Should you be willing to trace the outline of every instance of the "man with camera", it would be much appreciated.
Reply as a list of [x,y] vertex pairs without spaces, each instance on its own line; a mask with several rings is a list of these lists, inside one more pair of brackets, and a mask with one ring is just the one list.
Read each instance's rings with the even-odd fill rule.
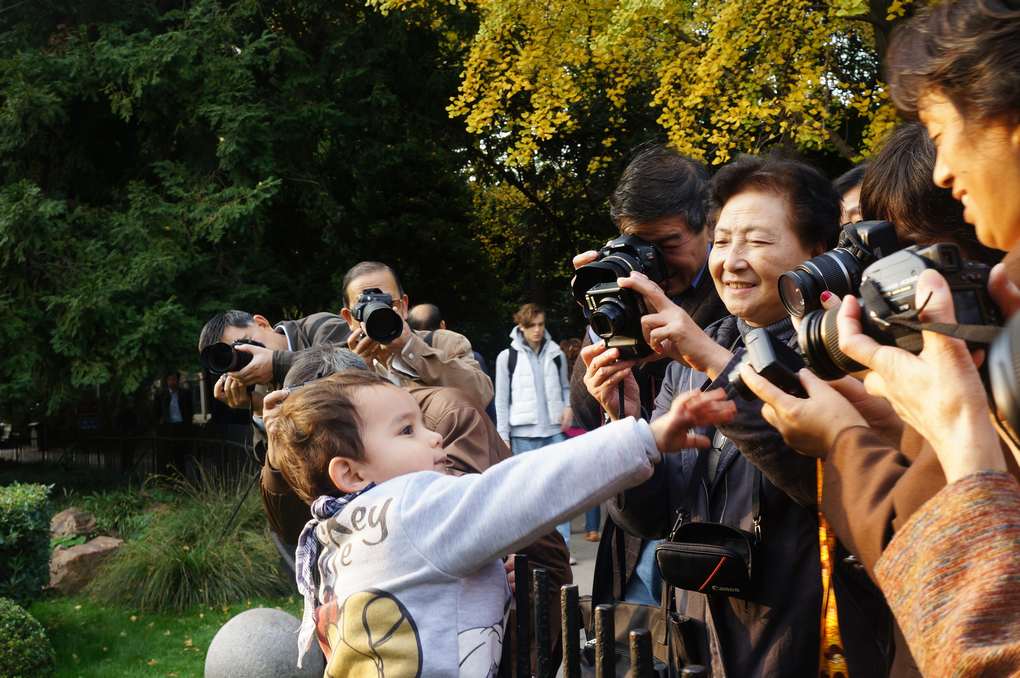
[[[658,252],[662,270],[658,277],[666,294],[689,315],[699,327],[706,327],[727,314],[706,269],[711,240],[707,216],[708,173],[703,166],[660,144],[641,149],[626,167],[610,199],[610,216],[622,235],[600,252],[590,251],[574,256],[573,264],[580,274],[574,282],[575,297],[584,306],[587,291],[584,267],[621,256],[633,258],[636,266],[652,252]],[[625,382],[625,398],[638,405],[639,416],[649,417],[669,360],[619,364],[604,358],[589,365],[579,356],[571,377],[570,403],[576,420],[588,431],[603,424],[603,399],[606,405],[616,407],[617,382],[612,380],[623,370],[634,376]],[[658,578],[654,570],[652,542],[646,542],[619,529],[611,520],[607,520],[600,546],[592,598],[600,603],[626,599],[655,605],[658,601]],[[584,341],[586,351],[602,355],[606,349],[603,340],[590,330]],[[617,281],[607,270],[605,276],[594,275],[591,283]],[[589,393],[589,385],[599,398]]]
[[455,387],[461,390],[483,413],[493,396],[492,382],[475,360],[469,340],[458,333],[443,329],[431,331],[413,331],[407,323],[408,300],[393,269],[380,262],[366,261],[355,265],[344,276],[342,289],[344,304],[341,315],[352,330],[346,345],[375,370],[397,385],[408,386],[418,385]]
[[233,408],[253,407],[254,412],[260,412],[262,394],[251,391],[249,387],[259,385],[282,384],[287,373],[302,351],[318,346],[344,343],[351,331],[341,317],[327,312],[316,313],[299,319],[283,321],[273,326],[264,316],[237,310],[230,310],[216,315],[207,322],[201,332],[198,346],[204,364],[217,378],[213,388],[214,397]]

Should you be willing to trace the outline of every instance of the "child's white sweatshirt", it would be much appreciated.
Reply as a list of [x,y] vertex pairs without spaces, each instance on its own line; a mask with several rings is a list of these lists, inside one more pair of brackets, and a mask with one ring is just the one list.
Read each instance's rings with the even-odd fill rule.
[[326,677],[378,676],[392,678],[461,676],[475,678],[497,674],[510,595],[500,558],[527,544],[571,516],[649,478],[660,456],[647,423],[629,418],[545,449],[542,454],[515,455],[481,473],[456,477],[430,472],[415,473],[389,480],[356,497],[337,516],[318,524],[314,534],[323,545],[318,562],[319,580],[316,631],[327,658]]

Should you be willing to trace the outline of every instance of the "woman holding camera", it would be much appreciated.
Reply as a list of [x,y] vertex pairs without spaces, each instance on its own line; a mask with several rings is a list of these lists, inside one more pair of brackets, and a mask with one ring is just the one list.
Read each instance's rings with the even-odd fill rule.
[[[753,567],[761,584],[749,600],[679,589],[675,601],[679,613],[691,619],[698,647],[686,647],[718,675],[806,676],[819,672],[821,589],[814,461],[794,454],[752,404],[737,399],[737,416],[732,424],[703,432],[713,441],[713,449],[705,453],[687,452],[660,466],[651,480],[610,504],[612,517],[627,530],[649,540],[667,536],[681,510],[694,522],[716,522],[754,532],[756,517],[760,518],[761,536]],[[637,273],[619,283],[642,295],[650,312],[641,321],[648,344],[660,355],[673,358],[656,403],[656,415],[666,410],[674,395],[698,387],[732,389],[727,378],[744,354],[743,335],[755,327],[765,328],[776,340],[791,343],[795,333],[778,296],[778,275],[833,245],[838,229],[839,197],[827,180],[811,167],[790,160],[746,157],[722,169],[713,180],[712,197],[715,231],[708,267],[720,296],[732,315],[702,331],[649,280]],[[630,374],[631,361],[618,361],[616,351],[600,345],[584,348],[587,387],[612,418],[620,414],[619,392],[624,393],[623,414],[635,414],[637,404]],[[867,621],[849,623],[847,645],[862,650],[850,659],[861,675],[884,675],[887,658],[875,656],[876,636],[889,634],[876,620],[882,608],[881,599]]]
[[[839,350],[871,369],[864,381],[869,392],[887,399],[900,417],[931,445],[948,484],[902,523],[875,566],[875,575],[900,623],[917,663],[925,675],[1012,675],[1020,670],[1020,588],[1015,580],[1020,558],[1020,488],[1009,472],[974,359],[962,341],[926,331],[920,355],[879,344],[862,332],[858,300],[848,296],[839,310]],[[1005,0],[966,0],[938,5],[916,17],[896,39],[890,53],[892,94],[899,108],[920,118],[938,150],[933,175],[936,184],[953,191],[982,244],[1008,250],[1012,259],[1020,243],[1020,111],[1020,5]],[[956,323],[952,296],[943,276],[926,270],[917,283],[917,304],[926,303],[922,321]],[[994,268],[988,288],[1007,319],[1020,305],[1020,292],[1007,280],[1004,266]],[[777,424],[792,431],[795,406],[778,397],[770,407]],[[810,388],[810,376],[805,380],[813,397],[825,391]]]

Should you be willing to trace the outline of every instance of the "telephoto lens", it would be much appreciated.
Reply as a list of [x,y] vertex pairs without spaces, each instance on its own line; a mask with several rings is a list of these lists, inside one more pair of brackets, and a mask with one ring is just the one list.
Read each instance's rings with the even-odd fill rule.
[[239,351],[234,347],[239,344],[246,344],[264,347],[261,342],[250,340],[237,340],[233,345],[222,342],[215,343],[203,349],[200,355],[200,363],[212,374],[221,374],[239,371],[249,364],[253,358],[252,354],[243,351]]
[[1020,432],[1020,314],[1015,314],[991,345],[988,352],[987,369],[989,384],[995,407],[1009,425],[1014,435]]
[[809,369],[824,380],[836,380],[850,373],[865,369],[864,367],[843,353],[839,348],[839,340],[837,324],[838,308],[813,311],[802,318],[798,333],[798,344],[802,355]]
[[372,339],[383,344],[390,343],[402,334],[404,322],[402,317],[392,308],[393,300],[389,294],[383,293],[379,288],[368,288],[361,293],[353,310],[353,315],[362,325],[367,335]]
[[834,249],[812,258],[780,276],[778,283],[780,299],[790,315],[800,318],[810,311],[821,309],[820,294],[827,290],[840,297],[850,294],[856,294],[860,284],[863,270],[870,264],[896,250],[899,246],[893,225],[886,221],[867,221],[845,226]]

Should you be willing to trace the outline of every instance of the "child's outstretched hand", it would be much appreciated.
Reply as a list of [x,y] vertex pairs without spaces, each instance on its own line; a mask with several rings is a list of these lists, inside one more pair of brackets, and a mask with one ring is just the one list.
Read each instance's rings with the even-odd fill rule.
[[687,448],[709,448],[712,442],[705,436],[693,434],[690,429],[697,426],[712,426],[731,421],[737,412],[733,402],[727,400],[722,388],[705,392],[693,389],[674,398],[669,412],[649,424],[660,453],[665,454]]

